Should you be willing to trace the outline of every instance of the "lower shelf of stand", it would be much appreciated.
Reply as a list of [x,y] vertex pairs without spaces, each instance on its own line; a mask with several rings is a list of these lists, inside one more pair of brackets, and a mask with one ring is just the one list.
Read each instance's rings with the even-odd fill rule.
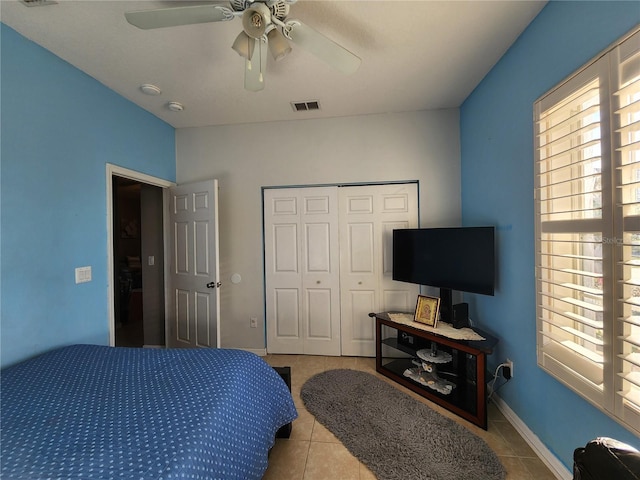
[[404,358],[400,359],[383,358],[382,361],[381,373],[386,375],[385,370],[398,378],[394,378],[394,381],[400,379],[411,384],[411,389],[427,397],[434,397],[442,400],[448,404],[457,407],[473,416],[477,415],[477,386],[475,382],[465,381],[461,380],[455,372],[447,371],[446,365],[438,365],[438,373],[439,377],[456,385],[450,393],[441,393],[410,378],[404,375],[406,369],[415,367],[411,359]]

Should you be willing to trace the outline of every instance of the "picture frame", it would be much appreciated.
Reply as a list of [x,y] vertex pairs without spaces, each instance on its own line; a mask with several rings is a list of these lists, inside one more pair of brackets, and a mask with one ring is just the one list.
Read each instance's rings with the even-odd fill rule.
[[424,324],[436,329],[438,318],[440,302],[440,298],[422,295],[418,295],[415,313],[414,316],[414,321]]

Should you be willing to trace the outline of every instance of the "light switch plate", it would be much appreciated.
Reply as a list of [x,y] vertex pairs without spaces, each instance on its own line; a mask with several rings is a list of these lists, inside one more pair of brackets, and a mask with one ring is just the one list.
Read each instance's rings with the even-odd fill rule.
[[91,266],[86,266],[84,267],[79,267],[75,269],[75,284],[90,282],[92,279],[92,271]]

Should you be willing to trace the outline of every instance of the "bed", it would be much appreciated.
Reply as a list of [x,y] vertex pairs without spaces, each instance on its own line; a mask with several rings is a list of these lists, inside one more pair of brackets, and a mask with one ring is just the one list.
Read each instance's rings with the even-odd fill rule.
[[255,479],[261,478],[267,467],[268,452],[273,445],[276,431],[296,418],[297,414],[289,389],[278,373],[259,357],[246,351],[225,349],[144,349],[83,345],[75,345],[54,350],[1,371],[0,477],[4,479]]

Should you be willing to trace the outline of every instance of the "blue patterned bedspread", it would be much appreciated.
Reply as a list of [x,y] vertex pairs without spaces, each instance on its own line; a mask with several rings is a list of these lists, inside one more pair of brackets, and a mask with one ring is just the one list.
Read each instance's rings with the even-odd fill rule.
[[50,352],[1,371],[1,451],[1,479],[260,479],[267,467],[268,450],[273,446],[275,431],[295,418],[297,413],[287,386],[277,373],[258,356],[245,351],[220,349],[142,349],[81,345],[75,345]]

